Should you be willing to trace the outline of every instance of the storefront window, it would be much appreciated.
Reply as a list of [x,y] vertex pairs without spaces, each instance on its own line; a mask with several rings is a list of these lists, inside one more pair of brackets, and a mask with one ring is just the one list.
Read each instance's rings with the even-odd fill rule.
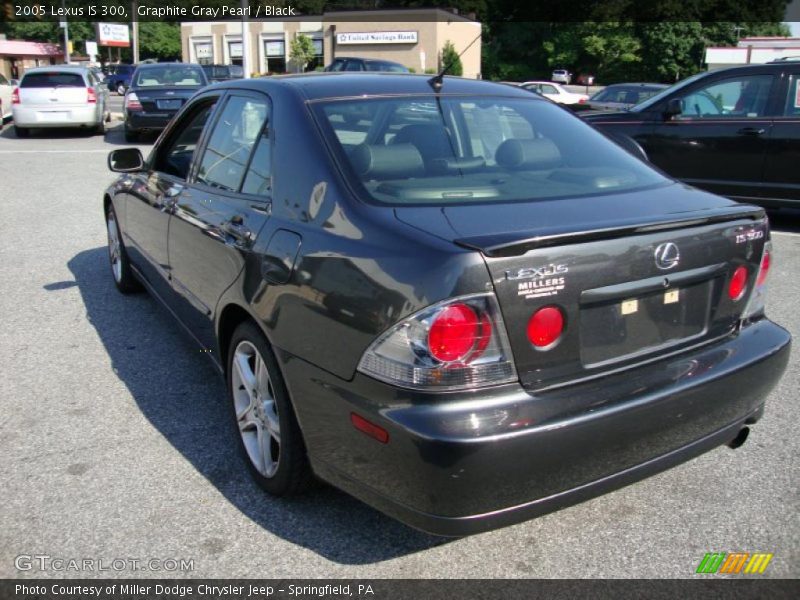
[[324,67],[323,44],[322,34],[316,34],[312,37],[312,41],[315,52],[315,57],[307,66],[306,71],[314,71],[318,68]]
[[286,47],[284,39],[265,39],[263,43],[264,45],[264,61],[263,72],[281,74],[286,72]]
[[241,41],[229,41],[228,44],[228,48],[229,64],[232,64],[242,66],[243,64],[243,45]]
[[211,41],[204,41],[200,42],[195,42],[194,47],[195,59],[197,63],[202,65],[207,64],[213,64],[213,47]]

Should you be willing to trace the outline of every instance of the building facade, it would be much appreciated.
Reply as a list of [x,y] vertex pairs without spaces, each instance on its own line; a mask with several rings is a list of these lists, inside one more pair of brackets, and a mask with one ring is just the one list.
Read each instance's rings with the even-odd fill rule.
[[7,79],[20,79],[27,68],[63,63],[63,49],[54,44],[4,39],[6,36],[0,36],[0,73]]
[[184,61],[205,64],[243,64],[243,46],[242,39],[243,27],[249,37],[250,71],[255,74],[298,72],[300,67],[292,63],[290,44],[300,34],[311,37],[317,56],[305,70],[310,70],[330,64],[337,57],[377,58],[397,62],[419,73],[439,70],[442,47],[449,41],[459,53],[467,49],[461,59],[464,77],[479,78],[481,59],[481,24],[469,18],[439,9],[414,9],[397,11],[329,12],[319,16],[305,16],[291,19],[217,22],[185,22],[181,24],[182,56]]
[[774,60],[790,58],[800,58],[800,38],[774,37],[753,37],[740,39],[736,47],[707,47],[705,54],[705,61],[709,70],[733,66],[751,64],[763,64]]

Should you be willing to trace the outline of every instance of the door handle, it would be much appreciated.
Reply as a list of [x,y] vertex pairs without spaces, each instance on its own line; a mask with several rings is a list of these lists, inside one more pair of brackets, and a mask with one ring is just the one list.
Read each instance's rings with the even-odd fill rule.
[[736,134],[743,135],[750,135],[755,136],[762,135],[766,133],[766,129],[762,128],[749,127],[745,127],[738,130]]

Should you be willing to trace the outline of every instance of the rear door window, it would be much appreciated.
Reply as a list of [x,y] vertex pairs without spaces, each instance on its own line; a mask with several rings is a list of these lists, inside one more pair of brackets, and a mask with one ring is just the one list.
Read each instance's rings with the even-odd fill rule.
[[227,102],[215,125],[201,159],[196,178],[197,182],[219,189],[235,192],[239,190],[244,175],[247,169],[252,151],[263,130],[268,114],[268,102],[264,100],[241,96],[233,96]]
[[35,73],[29,73],[24,76],[19,87],[26,88],[43,88],[66,87],[86,87],[86,84],[81,74],[77,73],[55,72],[39,72]]
[[187,179],[193,156],[209,117],[215,106],[215,101],[210,101],[184,117],[172,135],[172,139],[160,150],[154,161],[154,170],[168,174],[185,181]]

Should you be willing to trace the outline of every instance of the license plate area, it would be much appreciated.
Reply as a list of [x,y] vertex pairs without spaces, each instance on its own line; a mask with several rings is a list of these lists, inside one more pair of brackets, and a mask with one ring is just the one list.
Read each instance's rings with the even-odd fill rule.
[[67,120],[70,112],[64,111],[44,111],[38,113],[39,120],[42,122],[57,122]]
[[621,297],[581,306],[580,315],[581,359],[584,366],[590,368],[625,360],[699,338],[706,334],[708,328],[714,280],[708,280],[673,288],[664,289],[630,297]]
[[181,99],[168,99],[166,100],[157,100],[156,103],[157,108],[161,110],[175,110],[181,108]]

